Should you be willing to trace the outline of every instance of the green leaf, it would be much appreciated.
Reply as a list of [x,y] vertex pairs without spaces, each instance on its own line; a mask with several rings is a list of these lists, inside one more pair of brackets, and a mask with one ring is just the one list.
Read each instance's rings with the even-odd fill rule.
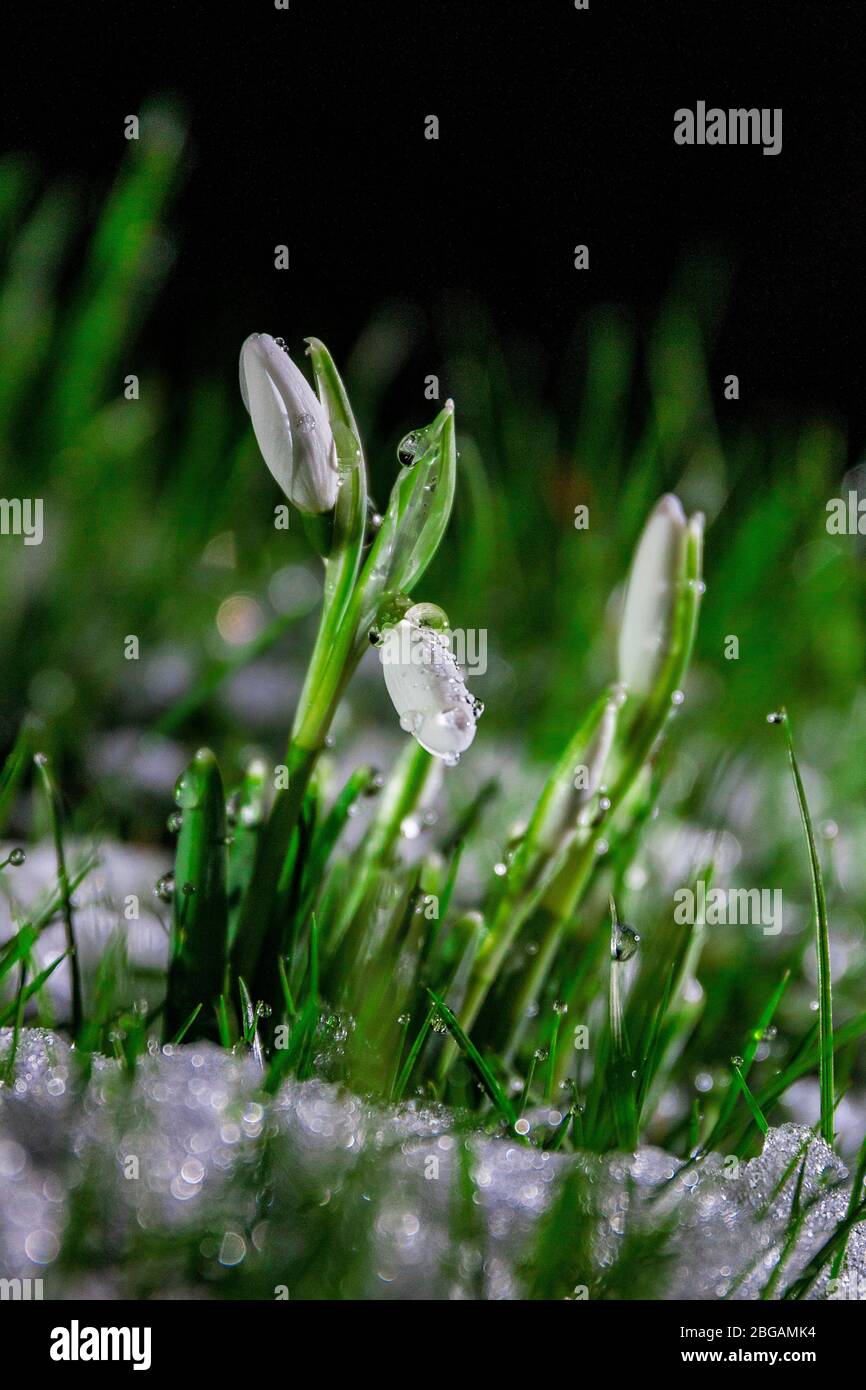
[[38,993],[63,960],[67,958],[68,952],[64,952],[47,967],[43,970],[24,988],[20,990],[18,996],[4,1008],[0,1009],[0,1027],[7,1025],[15,1016],[20,1004],[26,1003],[33,995]]
[[212,1006],[223,991],[226,967],[228,932],[226,885],[226,839],[225,802],[222,781],[215,757],[207,748],[199,751],[179,782],[178,798],[183,818],[177,843],[169,973],[165,1013],[165,1035],[172,1038],[198,1002]]
[[825,890],[809,808],[793,745],[789,719],[786,710],[781,710],[779,719],[772,722],[782,722],[799,809],[808,847],[815,913],[815,922],[819,1010],[819,1062],[821,1133],[827,1144],[833,1144],[835,1100],[831,972],[830,965],[829,932]]
[[456,1016],[440,996],[428,988],[428,993],[433,1001],[443,1021],[454,1038],[459,1048],[475,1071],[485,1090],[507,1124],[513,1129],[519,1118],[500,1084],[474,1044],[465,1032]]
[[372,625],[381,596],[387,592],[408,593],[422,576],[439,547],[450,517],[456,481],[456,442],[453,405],[449,400],[431,426],[417,433],[418,441],[416,459],[412,467],[402,469],[394,485],[382,523],[363,570],[360,582],[360,617],[357,631],[363,636]]

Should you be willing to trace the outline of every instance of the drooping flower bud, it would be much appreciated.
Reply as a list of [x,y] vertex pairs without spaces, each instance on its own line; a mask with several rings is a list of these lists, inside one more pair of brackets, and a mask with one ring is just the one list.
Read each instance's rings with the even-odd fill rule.
[[619,678],[631,695],[646,696],[652,691],[669,655],[673,638],[678,597],[685,578],[685,560],[688,523],[679,499],[670,493],[662,497],[650,514],[639,540],[631,566],[620,629],[618,655]]
[[266,334],[253,334],[244,341],[240,356],[240,386],[242,398],[251,418],[258,446],[271,473],[287,497],[301,512],[311,515],[331,512],[337,500],[339,476],[334,438],[325,410],[303,374],[290,358],[281,340]]
[[469,693],[446,637],[434,629],[414,621],[411,610],[406,617],[387,630],[380,646],[380,659],[387,689],[399,717],[401,728],[413,735],[421,746],[450,766],[456,764],[460,756],[472,743],[483,706]]

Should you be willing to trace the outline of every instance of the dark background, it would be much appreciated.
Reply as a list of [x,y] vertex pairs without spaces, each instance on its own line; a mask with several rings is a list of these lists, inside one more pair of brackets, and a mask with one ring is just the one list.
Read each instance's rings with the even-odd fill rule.
[[[265,0],[220,4],[119,3],[7,7],[7,76],[2,96],[4,148],[32,152],[43,171],[80,177],[97,200],[124,155],[123,118],[156,94],[174,96],[192,131],[186,174],[170,215],[178,256],[145,338],[145,351],[166,368],[181,373],[220,370],[237,349],[240,324],[295,339],[314,331],[339,355],[384,297],[405,296],[425,311],[447,291],[469,292],[491,308],[502,335],[530,334],[553,359],[571,343],[574,326],[586,306],[613,301],[649,324],[682,258],[706,246],[728,258],[734,272],[724,325],[711,357],[714,373],[738,372],[745,409],[761,413],[826,411],[851,420],[854,449],[862,442],[862,413],[853,373],[861,354],[864,141],[861,6],[824,0],[621,4],[590,0],[589,12],[576,12],[571,0],[429,2],[293,0],[287,13]],[[679,148],[672,141],[675,108],[707,104],[784,108],[783,152],[766,158],[759,147]],[[284,241],[291,249],[289,275],[273,270],[273,246]],[[590,273],[573,270],[573,246],[590,245]],[[423,139],[424,116],[440,117],[440,141]]]

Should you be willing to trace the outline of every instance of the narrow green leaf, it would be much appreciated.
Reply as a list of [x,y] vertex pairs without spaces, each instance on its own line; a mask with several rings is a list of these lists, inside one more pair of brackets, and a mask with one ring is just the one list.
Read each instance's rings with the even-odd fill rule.
[[69,953],[66,951],[43,970],[24,988],[19,991],[17,998],[4,1008],[0,1009],[0,1027],[5,1026],[15,1017],[19,1004],[26,1004],[33,995],[37,994],[43,986]]
[[769,1126],[738,1065],[734,1063],[732,1068],[747,1105],[756,1123],[762,1134],[767,1135]]
[[165,1036],[172,1037],[197,1003],[212,1006],[223,992],[227,957],[226,840],[225,803],[222,781],[215,757],[208,749],[200,750],[178,783],[178,800],[183,818],[177,841],[170,958],[165,1015]]
[[202,1004],[198,1003],[184,1022],[171,1040],[172,1045],[177,1045],[181,1043],[198,1016],[202,1008]]
[[824,883],[810,814],[804,787],[794,749],[789,717],[783,708],[777,721],[782,723],[799,808],[808,848],[815,914],[816,946],[818,974],[819,1030],[820,1055],[819,1070],[822,1136],[829,1145],[833,1144],[835,1100],[831,970],[830,965],[829,931]]
[[465,1032],[456,1016],[443,1000],[433,990],[427,989],[429,994],[449,1031],[475,1071],[493,1103],[509,1126],[514,1129],[518,1117],[500,1084],[474,1044]]

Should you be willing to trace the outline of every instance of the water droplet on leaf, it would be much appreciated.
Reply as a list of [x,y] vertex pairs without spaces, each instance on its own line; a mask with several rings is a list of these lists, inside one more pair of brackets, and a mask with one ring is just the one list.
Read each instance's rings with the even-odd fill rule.
[[640,939],[639,934],[629,925],[617,922],[614,928],[612,948],[612,958],[620,962],[628,961],[635,955]]

